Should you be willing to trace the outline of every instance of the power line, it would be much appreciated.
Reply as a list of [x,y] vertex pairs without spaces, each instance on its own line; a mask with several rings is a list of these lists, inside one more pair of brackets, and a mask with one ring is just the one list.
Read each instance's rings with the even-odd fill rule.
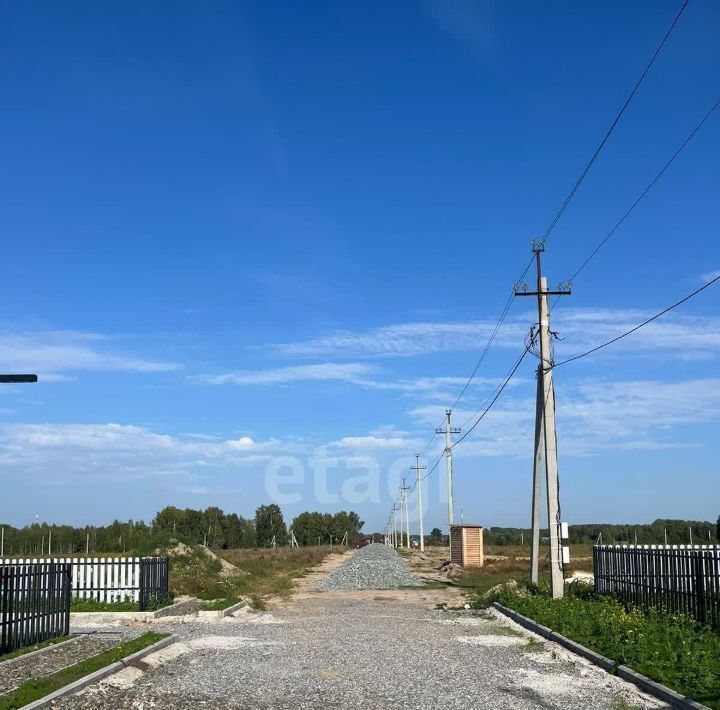
[[[680,18],[688,5],[690,0],[685,0],[670,26],[663,37],[649,61],[594,152],[591,158],[579,176],[543,235],[541,241],[545,242],[565,211],[626,110],[637,92]],[[511,293],[491,334],[472,372],[452,406],[451,410],[455,408],[467,390],[485,359],[489,350],[496,338],[499,331],[507,317],[514,301],[514,293]],[[532,263],[532,258],[517,281],[523,281]]]
[[545,242],[564,213],[610,136],[644,80],[660,52],[669,38],[674,28],[688,5],[689,0],[685,0],[680,9],[630,93],[619,111],[587,164],[573,186],[542,237],[542,241]]
[[706,289],[720,280],[720,273],[702,286],[667,308],[622,334],[579,355],[567,359],[553,365],[553,368],[575,361],[590,355],[621,340],[676,308],[688,301]]
[[658,172],[637,198],[603,239],[599,243],[575,272],[567,281],[574,281],[605,244],[614,234],[643,199],[650,191],[670,166],[686,147],[720,105],[720,97],[701,120],[693,129],[681,145],[675,151],[659,172]]
[[[508,315],[514,301],[514,292],[511,293],[495,326],[470,376],[450,409],[454,409],[464,395],[483,362],[499,331]],[[517,281],[522,281],[525,277],[532,263],[532,258],[530,261]]]
[[520,365],[530,350],[527,346],[515,363],[513,367],[501,386],[497,389],[496,393],[492,399],[479,417],[463,436],[458,439],[453,443],[451,448],[453,448],[462,442],[477,426],[487,414],[498,399],[517,371]]

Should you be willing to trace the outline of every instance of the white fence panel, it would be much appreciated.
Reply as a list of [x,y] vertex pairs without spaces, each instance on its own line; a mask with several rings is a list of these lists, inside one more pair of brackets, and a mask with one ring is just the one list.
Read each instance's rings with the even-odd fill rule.
[[140,558],[96,558],[50,558],[34,559],[0,558],[0,565],[18,565],[39,563],[67,563],[71,565],[72,573],[71,585],[72,595],[82,599],[92,599],[103,602],[131,601],[140,602]]

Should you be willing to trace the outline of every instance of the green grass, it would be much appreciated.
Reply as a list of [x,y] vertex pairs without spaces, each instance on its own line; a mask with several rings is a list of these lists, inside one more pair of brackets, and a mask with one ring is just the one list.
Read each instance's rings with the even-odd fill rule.
[[71,601],[71,612],[99,612],[122,611],[139,611],[139,603],[134,601],[104,602],[92,599],[85,599],[73,597]]
[[[258,609],[264,606],[263,601],[267,596],[288,593],[292,590],[294,580],[305,575],[308,569],[322,561],[330,552],[329,547],[307,547],[303,548],[270,548],[223,550],[215,550],[217,554],[238,567],[238,575],[222,576],[220,562],[208,556],[199,550],[193,550],[191,554],[177,556],[171,559],[170,582],[172,590],[179,594],[187,594],[206,600],[224,599],[234,603],[241,597],[247,597],[253,600],[253,606]],[[346,548],[338,548],[341,553]]]
[[0,696],[0,710],[16,710],[90,673],[109,665],[150,645],[169,635],[149,632],[132,641],[124,642],[105,652],[62,670],[52,675],[40,678],[31,679],[25,682],[18,688],[10,693]]
[[45,641],[22,648],[12,652],[0,655],[0,662],[4,662],[13,659],[31,652],[45,648],[71,639],[76,637],[76,635],[72,634],[71,635],[54,637]]
[[720,710],[720,633],[708,627],[699,626],[689,617],[674,615],[655,609],[645,610],[626,606],[611,598],[597,596],[588,591],[555,600],[544,594],[519,595],[513,592],[506,591],[499,594],[498,601],[524,615],[596,651],[618,663],[623,664],[712,708]]

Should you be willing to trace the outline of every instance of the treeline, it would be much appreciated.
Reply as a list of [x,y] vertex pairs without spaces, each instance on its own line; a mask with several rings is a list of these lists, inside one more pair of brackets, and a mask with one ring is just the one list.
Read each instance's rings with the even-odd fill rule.
[[359,535],[364,523],[355,512],[341,511],[333,515],[327,513],[311,512],[304,512],[295,517],[292,523],[292,531],[299,545],[304,546],[333,543],[338,543],[345,539],[348,545],[353,545]]
[[[570,544],[595,544],[600,540],[605,544],[666,544],[690,544],[691,540],[693,544],[715,544],[720,542],[720,517],[717,522],[658,519],[649,524],[582,524],[569,526]],[[494,527],[485,530],[484,537],[485,544],[510,545],[529,544],[531,531],[527,528]],[[547,529],[543,529],[540,534],[547,537]]]
[[212,506],[204,510],[182,509],[172,506],[167,506],[157,513],[151,525],[167,539],[179,540],[187,544],[203,544],[212,548],[240,548],[255,547],[257,543],[255,521],[240,516],[234,513],[225,513],[222,509]]
[[155,549],[167,546],[168,538],[142,521],[131,521],[123,522],[116,520],[105,526],[87,526],[79,527],[41,523],[34,523],[19,529],[7,524],[0,524],[3,533],[0,549],[5,556],[38,557],[50,555],[63,556],[84,553],[131,553],[137,555],[151,554]]
[[[86,553],[147,555],[169,547],[177,541],[189,544],[203,544],[216,549],[281,546],[289,544],[290,535],[279,505],[271,504],[258,507],[253,518],[246,518],[234,513],[226,513],[218,507],[209,507],[203,510],[167,506],[158,512],[150,524],[139,521],[122,522],[117,520],[106,526],[75,526],[37,523],[20,528],[0,523],[1,535],[0,551],[5,556],[61,556]],[[296,517],[291,526],[299,545],[318,545],[318,537],[321,544],[339,543],[347,531],[349,544],[353,544],[363,524],[356,513],[342,511],[333,515],[305,512]]]

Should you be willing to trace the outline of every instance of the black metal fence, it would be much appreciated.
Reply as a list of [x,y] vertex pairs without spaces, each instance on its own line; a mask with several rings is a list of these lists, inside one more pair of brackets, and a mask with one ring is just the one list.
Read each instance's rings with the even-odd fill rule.
[[34,564],[0,565],[0,654],[5,653],[55,637],[69,634],[71,590],[71,569],[69,564],[47,562]]
[[167,557],[136,557],[110,558],[84,557],[82,558],[20,559],[0,560],[0,565],[15,566],[52,563],[69,565],[71,569],[71,578],[70,587],[72,596],[82,600],[91,600],[110,603],[125,601],[139,602],[140,611],[145,611],[155,603],[161,602],[168,596],[169,586],[168,569],[169,565]]
[[594,584],[596,593],[613,595],[622,600],[642,606],[652,606],[664,609],[671,613],[679,613],[691,616],[701,623],[720,628],[720,546],[612,546],[598,545],[593,548]]
[[147,609],[155,603],[161,603],[168,597],[169,589],[169,561],[167,557],[157,557],[153,558],[141,558],[140,563],[140,596],[139,600],[140,610],[143,611]]

